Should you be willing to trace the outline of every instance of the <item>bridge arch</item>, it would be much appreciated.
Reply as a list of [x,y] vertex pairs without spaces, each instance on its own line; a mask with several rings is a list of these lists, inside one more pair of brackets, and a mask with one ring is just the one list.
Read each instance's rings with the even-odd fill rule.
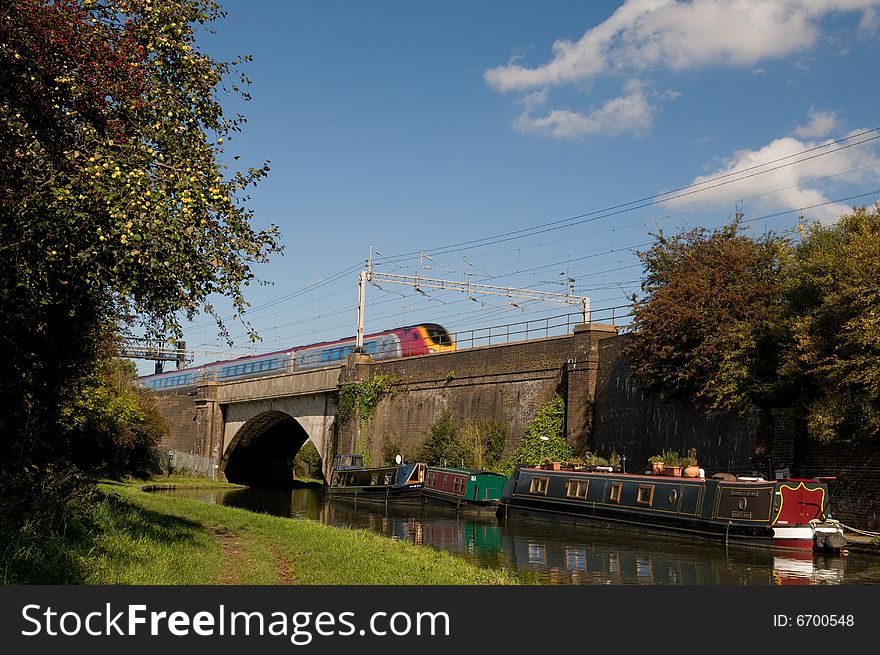
[[246,422],[238,431],[227,448],[221,462],[221,470],[228,481],[255,487],[284,486],[290,485],[293,480],[293,462],[296,454],[308,439],[308,435],[305,430],[295,418],[278,411],[271,411],[259,415]]
[[331,443],[332,415],[328,415],[328,399],[322,396],[301,397],[233,403],[224,407],[224,445],[219,469],[227,481],[254,487],[291,486],[294,475],[294,456],[309,439],[317,449],[326,471],[327,459],[326,447]]

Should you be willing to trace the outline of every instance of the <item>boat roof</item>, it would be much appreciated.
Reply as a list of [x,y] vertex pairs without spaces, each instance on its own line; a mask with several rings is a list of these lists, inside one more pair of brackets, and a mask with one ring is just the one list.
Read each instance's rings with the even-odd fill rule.
[[432,471],[442,471],[468,474],[473,475],[479,474],[488,475],[496,475],[502,477],[507,477],[502,473],[500,473],[483,469],[473,469],[456,467],[440,466],[429,465],[428,469]]

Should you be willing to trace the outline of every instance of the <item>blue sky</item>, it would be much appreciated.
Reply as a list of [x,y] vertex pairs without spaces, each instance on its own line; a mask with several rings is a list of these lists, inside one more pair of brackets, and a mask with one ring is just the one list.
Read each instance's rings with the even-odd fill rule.
[[[209,317],[185,325],[185,338],[202,364],[226,353],[261,352],[353,335],[356,327],[357,274],[374,247],[377,271],[418,275],[421,250],[424,276],[460,280],[562,293],[570,276],[575,295],[589,296],[593,310],[624,305],[639,286],[641,271],[634,251],[650,244],[652,232],[723,224],[741,207],[753,232],[791,229],[800,216],[830,222],[854,204],[873,204],[880,196],[880,131],[880,92],[875,81],[880,52],[880,0],[761,0],[673,2],[666,0],[524,2],[428,1],[224,1],[228,17],[199,39],[199,49],[223,60],[250,53],[254,60],[241,68],[252,79],[250,103],[227,102],[229,113],[241,111],[249,120],[226,150],[250,165],[270,160],[271,174],[250,196],[257,226],[279,225],[286,252],[255,272],[272,285],[247,287],[251,320],[263,341],[250,345],[239,323],[230,322],[234,348],[221,341]],[[453,332],[547,318],[578,311],[562,304],[483,297],[475,301],[452,291],[420,293],[403,285],[367,288],[366,332],[424,321],[440,322]]]

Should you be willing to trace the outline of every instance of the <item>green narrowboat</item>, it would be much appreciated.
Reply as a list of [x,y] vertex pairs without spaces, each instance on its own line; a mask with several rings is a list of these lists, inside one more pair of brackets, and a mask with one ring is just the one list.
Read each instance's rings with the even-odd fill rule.
[[495,512],[497,508],[507,480],[503,474],[483,470],[447,467],[428,466],[422,491],[423,502],[430,505],[451,508],[458,510]]

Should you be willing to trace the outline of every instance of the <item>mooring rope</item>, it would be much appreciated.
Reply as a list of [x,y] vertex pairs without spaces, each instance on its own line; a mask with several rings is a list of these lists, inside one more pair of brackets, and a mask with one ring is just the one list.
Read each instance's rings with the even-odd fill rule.
[[867,536],[880,537],[880,532],[874,532],[857,529],[842,523],[840,525],[846,530]]

